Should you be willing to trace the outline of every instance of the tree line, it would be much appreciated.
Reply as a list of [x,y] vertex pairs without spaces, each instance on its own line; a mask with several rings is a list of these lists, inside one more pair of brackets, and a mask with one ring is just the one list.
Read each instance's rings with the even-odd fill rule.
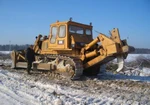
[[18,44],[12,45],[7,44],[5,45],[0,45],[0,51],[6,51],[19,50],[27,49],[28,46],[29,48],[29,44],[21,45],[16,45]]
[[136,54],[150,54],[150,49],[144,48],[135,48],[135,51],[131,53]]
[[[0,45],[0,51],[6,51],[19,50],[27,49],[28,46],[29,48],[29,44],[21,45],[16,45],[18,44],[12,45],[7,44],[5,45]],[[150,49],[144,48],[135,48],[135,51],[131,53],[138,54],[150,54]]]

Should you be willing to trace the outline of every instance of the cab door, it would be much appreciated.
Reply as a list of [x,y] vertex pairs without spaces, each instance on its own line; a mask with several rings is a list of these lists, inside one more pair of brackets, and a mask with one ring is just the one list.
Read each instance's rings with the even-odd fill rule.
[[50,39],[50,43],[49,48],[59,49],[63,49],[67,48],[67,33],[66,35],[67,31],[66,29],[68,29],[66,27],[68,26],[64,25],[58,25],[56,26],[52,26],[51,29],[51,33],[49,41]]

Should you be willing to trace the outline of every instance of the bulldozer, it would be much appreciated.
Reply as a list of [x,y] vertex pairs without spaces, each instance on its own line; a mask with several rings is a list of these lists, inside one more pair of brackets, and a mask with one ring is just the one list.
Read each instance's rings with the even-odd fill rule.
[[[32,64],[32,69],[35,70],[47,70],[53,73],[54,73],[65,76],[67,78],[74,79],[78,79],[83,75],[90,76],[94,76],[99,74],[100,70],[100,66],[116,58],[117,58],[118,64],[118,68],[116,71],[118,72],[122,70],[124,66],[124,59],[126,59],[128,54],[131,50],[131,46],[128,45],[126,40],[121,40],[118,28],[115,28],[110,31],[110,35],[109,37],[102,33],[98,33],[100,34],[94,39],[93,38],[92,32],[93,27],[91,23],[89,25],[73,21],[70,18],[70,20],[62,22],[58,21],[50,25],[50,32],[48,36],[42,36],[41,34],[37,36],[35,41],[33,45],[34,52],[40,54],[36,56],[36,60]],[[25,58],[25,56],[26,50],[20,50],[16,51],[14,50],[11,54],[12,64],[12,68],[27,68],[27,62]]]

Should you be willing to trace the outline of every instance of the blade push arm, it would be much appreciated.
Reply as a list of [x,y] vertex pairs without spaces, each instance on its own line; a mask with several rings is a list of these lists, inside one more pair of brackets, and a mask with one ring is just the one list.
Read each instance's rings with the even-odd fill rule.
[[[122,40],[120,39],[119,30],[116,28],[111,31],[111,37],[107,37],[107,36],[101,33],[100,33],[98,37],[96,38],[91,42],[83,48],[82,47],[81,54],[82,54],[81,58],[84,62],[84,60],[88,60],[87,61],[84,65],[84,68],[88,68],[97,64],[101,64],[106,63],[115,58],[119,58],[118,62],[119,61],[123,62],[121,61],[124,61],[119,59],[122,59],[120,58],[125,59],[129,51],[129,46],[127,44],[126,40]],[[93,48],[96,44],[97,46],[94,50],[90,51],[89,49]],[[118,68],[118,70],[119,72],[122,67],[121,65],[119,70]],[[100,43],[100,44],[97,43],[101,42]],[[89,60],[86,59],[91,59]]]

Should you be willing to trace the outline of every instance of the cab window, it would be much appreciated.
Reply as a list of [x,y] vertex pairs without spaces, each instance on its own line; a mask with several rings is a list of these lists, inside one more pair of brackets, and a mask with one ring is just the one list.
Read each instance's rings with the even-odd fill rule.
[[69,27],[69,31],[70,33],[83,34],[84,32],[83,28],[81,27],[70,25]]
[[59,37],[61,38],[65,37],[66,33],[66,26],[65,25],[61,25],[59,28]]
[[90,29],[86,29],[85,33],[86,31],[86,35],[92,35],[92,31]]
[[51,43],[55,43],[56,39],[57,31],[57,27],[55,26],[56,27],[52,27],[52,33],[51,31],[52,35],[50,41]]

